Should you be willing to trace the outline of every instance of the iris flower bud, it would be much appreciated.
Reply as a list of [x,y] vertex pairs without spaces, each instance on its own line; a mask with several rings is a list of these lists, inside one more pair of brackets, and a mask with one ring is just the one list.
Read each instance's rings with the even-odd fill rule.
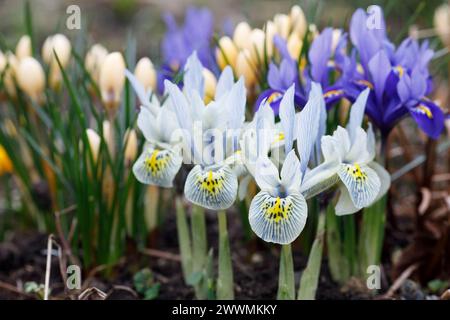
[[153,64],[149,58],[145,57],[143,57],[137,63],[135,68],[134,73],[139,82],[143,85],[146,91],[149,90],[155,91],[156,90],[157,80],[157,75],[154,67]]
[[31,57],[27,57],[22,59],[18,65],[17,72],[16,76],[18,85],[28,96],[34,100],[39,102],[42,98],[42,94],[45,88],[45,76],[44,71],[40,63],[35,59]]
[[238,53],[238,48],[237,50],[236,46],[230,38],[226,36],[224,36],[219,40],[218,47],[216,50],[216,56],[217,62],[221,70],[222,70],[228,65],[229,65],[234,69],[236,65],[236,61]]
[[32,56],[31,40],[29,36],[27,35],[23,35],[25,36],[22,36],[17,44],[15,52],[17,59],[21,60],[22,59],[26,57]]
[[103,101],[104,106],[108,111],[112,112],[116,111],[119,105],[123,88],[125,81],[125,68],[126,70],[125,62],[121,53],[118,52],[114,52],[107,55],[104,60],[100,69],[99,80],[99,85],[101,93],[102,103]]

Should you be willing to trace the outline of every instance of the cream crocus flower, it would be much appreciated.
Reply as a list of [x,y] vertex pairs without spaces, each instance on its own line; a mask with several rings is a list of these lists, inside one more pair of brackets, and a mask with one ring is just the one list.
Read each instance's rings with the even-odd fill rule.
[[156,71],[152,62],[148,57],[142,57],[138,62],[135,67],[134,74],[138,81],[143,85],[145,90],[151,90],[155,91],[157,83],[157,76]]
[[247,22],[240,22],[236,27],[233,34],[233,41],[236,46],[240,49],[244,49],[249,47],[249,40],[252,29],[251,28]]
[[292,33],[296,33],[300,39],[304,39],[303,38],[306,33],[307,27],[308,27],[306,19],[303,11],[300,6],[296,5],[294,5],[291,9],[290,14],[290,18],[292,29]]
[[85,130],[87,131],[86,132],[88,143],[89,143],[90,151],[91,152],[93,157],[94,163],[97,163],[100,149],[101,142],[101,138],[100,137],[96,131],[90,128],[89,128]]
[[227,65],[230,65],[234,70],[236,63],[238,52],[237,46],[235,44],[228,36],[225,36],[220,39],[218,43],[218,47],[216,50],[216,59],[219,66],[222,71]]
[[85,58],[84,65],[87,71],[90,75],[92,79],[95,83],[99,83],[99,77],[101,65],[108,54],[108,52],[106,48],[100,44],[94,44],[87,53]]
[[45,88],[45,76],[44,71],[40,63],[35,59],[31,57],[26,57],[19,62],[16,75],[17,79],[18,86],[32,99],[38,102],[42,99],[42,95]]
[[16,97],[17,92],[16,91],[16,87],[15,80],[17,72],[18,64],[18,60],[12,52],[8,52],[4,55],[0,50],[0,75],[3,75],[3,81],[6,92],[8,96],[12,98]]
[[32,56],[32,52],[31,39],[28,35],[25,35],[20,38],[18,44],[17,42],[15,53],[16,57],[20,60],[26,57]]
[[203,98],[205,103],[208,103],[214,99],[217,83],[216,77],[214,75],[209,69],[205,68],[204,67],[202,73],[204,80],[204,96]]
[[124,142],[125,148],[124,155],[125,162],[127,166],[131,165],[136,159],[137,154],[138,150],[138,141],[136,133],[137,132],[133,129],[128,129],[125,133],[124,138]]
[[245,48],[245,50],[240,51],[237,57],[236,63],[235,72],[237,76],[244,76],[245,84],[247,88],[252,88],[256,83],[257,79],[256,70],[256,66],[254,65],[252,57],[249,50]]
[[281,36],[282,38],[287,39],[289,35],[291,27],[291,21],[289,16],[285,14],[276,14],[274,17],[273,21],[275,25],[276,26],[277,34]]
[[62,68],[66,68],[70,60],[71,54],[71,44],[69,40],[65,35],[61,34],[56,34],[52,36],[49,36],[45,41],[42,48],[42,56],[45,63],[49,65],[49,84],[51,88],[56,89],[60,87],[62,79],[62,75],[58,61],[59,60]]
[[123,89],[125,81],[125,62],[123,57],[121,53],[117,52],[114,52],[107,55],[104,60],[100,69],[99,81],[99,85],[101,93],[102,102],[107,111],[114,114],[120,104],[121,96]]
[[435,11],[434,16],[434,25],[436,32],[441,39],[441,40],[445,45],[449,46],[450,44],[450,9],[448,4],[443,4]]

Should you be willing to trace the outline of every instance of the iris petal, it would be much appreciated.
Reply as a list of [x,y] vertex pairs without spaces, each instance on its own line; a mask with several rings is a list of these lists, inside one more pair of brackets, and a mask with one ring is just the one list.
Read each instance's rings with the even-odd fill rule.
[[304,197],[299,193],[293,193],[284,198],[270,196],[272,195],[267,192],[261,190],[252,201],[249,212],[249,218],[250,226],[257,236],[267,242],[271,242],[279,244],[288,244],[294,241],[299,235],[305,226],[307,217],[307,206]]
[[380,180],[375,171],[366,165],[352,164],[341,164],[338,174],[341,180],[346,187],[356,208],[361,208],[369,206],[376,198],[379,192],[381,184]]
[[167,149],[160,150],[152,146],[146,145],[143,153],[139,157],[133,166],[133,172],[138,181],[145,184],[155,185],[168,188],[172,186],[172,182],[180,168],[182,163],[182,156],[173,150]]
[[229,166],[225,166],[214,169],[203,169],[199,164],[192,169],[187,178],[184,191],[187,199],[193,203],[212,210],[223,210],[229,208],[235,201],[237,194],[238,185],[237,178],[233,171]]

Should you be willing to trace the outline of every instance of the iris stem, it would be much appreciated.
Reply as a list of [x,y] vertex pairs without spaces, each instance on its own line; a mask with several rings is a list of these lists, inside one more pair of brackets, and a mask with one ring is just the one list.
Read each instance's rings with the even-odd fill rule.
[[279,278],[277,298],[279,300],[295,300],[295,284],[294,271],[292,251],[291,244],[286,244],[281,247],[280,261]]
[[218,212],[219,240],[219,253],[217,288],[217,299],[222,300],[234,300],[234,293],[233,286],[234,288],[233,273],[231,255],[230,249],[229,238],[227,228],[227,218],[225,209]]

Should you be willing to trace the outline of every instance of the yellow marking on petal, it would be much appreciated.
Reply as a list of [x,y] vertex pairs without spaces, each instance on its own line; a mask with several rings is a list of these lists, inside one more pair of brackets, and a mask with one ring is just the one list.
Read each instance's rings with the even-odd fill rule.
[[6,173],[12,173],[13,169],[13,165],[12,162],[3,146],[0,145],[0,176],[4,175]]
[[325,99],[326,98],[338,96],[342,94],[343,92],[343,90],[339,89],[335,89],[337,90],[331,90],[327,92],[326,91],[323,95]]
[[352,165],[348,165],[347,167],[347,171],[358,183],[365,182],[367,179],[367,174],[361,170],[361,168],[359,164],[358,163],[354,163],[352,167]]
[[359,84],[366,86],[371,89],[373,89],[373,84],[370,82],[366,80],[362,79],[361,80],[357,80],[356,83]]
[[148,171],[150,171],[153,176],[159,175],[161,171],[162,171],[166,168],[168,164],[169,156],[168,154],[165,155],[160,153],[160,150],[156,149],[152,152],[151,156],[147,156],[145,159],[145,167],[146,167]]
[[269,104],[280,99],[282,96],[283,95],[279,92],[273,92],[267,99],[267,101]]
[[405,71],[403,67],[399,65],[394,68],[394,69],[397,74],[400,78],[404,75]]
[[416,107],[416,111],[420,113],[425,114],[429,119],[433,119],[433,115],[429,107],[425,106],[427,105],[420,104],[420,105]]
[[199,188],[207,192],[211,195],[214,196],[218,195],[222,190],[223,188],[224,177],[220,174],[211,170],[209,170],[207,174],[207,175],[200,176],[198,179]]
[[291,203],[287,203],[286,199],[280,199],[280,197],[276,197],[274,202],[272,198],[272,200],[267,202],[262,205],[262,208],[265,213],[266,218],[278,224],[281,220],[285,220],[289,218],[289,214],[291,210],[292,206],[292,204]]

